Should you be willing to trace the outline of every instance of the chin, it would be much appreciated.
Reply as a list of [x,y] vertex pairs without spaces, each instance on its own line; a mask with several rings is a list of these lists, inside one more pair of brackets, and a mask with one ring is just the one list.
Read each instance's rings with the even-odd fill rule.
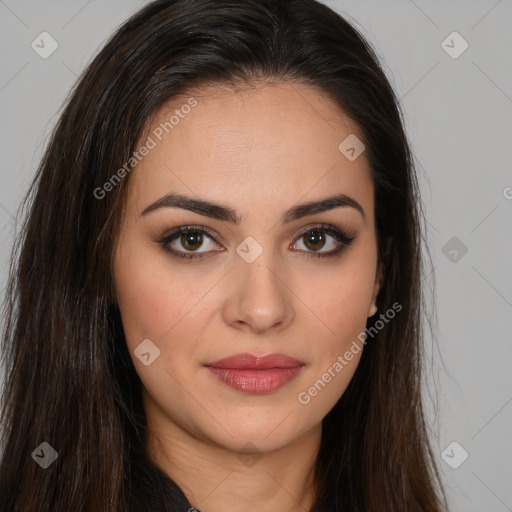
[[300,429],[300,426],[292,422],[283,421],[287,414],[281,414],[279,418],[271,416],[264,418],[261,417],[254,421],[248,421],[247,418],[229,421],[229,426],[226,430],[220,429],[212,439],[217,444],[234,452],[250,452],[255,451],[262,452],[270,452],[281,448],[291,443],[302,435],[306,431]]

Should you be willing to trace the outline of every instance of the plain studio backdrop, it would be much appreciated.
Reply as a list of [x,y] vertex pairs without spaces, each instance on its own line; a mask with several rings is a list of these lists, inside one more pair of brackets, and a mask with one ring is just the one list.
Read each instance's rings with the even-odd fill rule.
[[[512,167],[509,154],[512,140],[512,0],[447,1],[403,0],[323,0],[328,5],[346,17],[372,42],[398,95],[415,155],[428,224],[428,242],[433,258],[439,330],[434,345],[427,336],[429,360],[425,393],[430,424],[440,434],[433,438],[435,452],[444,473],[453,512],[512,512],[512,375],[511,368],[512,342]],[[118,25],[145,2],[133,0],[69,0],[65,2],[32,0],[0,0],[0,41],[2,46],[0,76],[1,161],[0,172],[0,284],[3,298],[7,275],[7,267],[15,228],[17,208],[33,176],[64,99],[86,64]],[[428,396],[439,393],[437,412]],[[425,284],[430,287],[432,275],[424,275]]]

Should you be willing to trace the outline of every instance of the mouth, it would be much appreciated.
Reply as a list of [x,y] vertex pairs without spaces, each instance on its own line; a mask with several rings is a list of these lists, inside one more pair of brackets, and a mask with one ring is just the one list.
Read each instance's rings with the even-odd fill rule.
[[305,366],[303,362],[282,354],[271,354],[260,357],[247,353],[240,353],[204,365],[210,372],[222,382],[236,390],[251,394],[267,394],[280,388],[295,378]]

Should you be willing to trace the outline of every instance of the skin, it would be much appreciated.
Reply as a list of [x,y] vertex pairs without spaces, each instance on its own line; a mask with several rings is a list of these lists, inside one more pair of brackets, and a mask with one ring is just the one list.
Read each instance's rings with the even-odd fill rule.
[[[351,380],[361,356],[361,351],[307,404],[299,403],[298,394],[308,390],[364,330],[383,279],[378,263],[374,216],[374,189],[365,153],[351,162],[337,148],[349,134],[361,134],[355,124],[327,97],[309,86],[289,83],[261,83],[243,91],[211,86],[174,99],[157,112],[140,142],[193,96],[199,104],[172,129],[131,172],[123,221],[114,252],[114,276],[128,347],[143,385],[143,397],[149,430],[147,453],[183,490],[192,504],[203,512],[308,510],[314,502],[313,467],[320,446],[322,418],[333,408]],[[211,374],[203,364],[240,352],[256,354],[283,353],[306,363],[295,379],[274,392],[254,396],[231,388]],[[145,208],[171,191],[229,206],[237,211],[243,221],[238,225],[179,208],[161,208],[141,216]],[[203,225],[217,234],[217,241],[203,235],[203,246],[195,246],[196,253],[209,253],[203,260],[176,260],[157,242],[176,226]],[[335,257],[304,257],[305,252],[315,253],[315,246],[305,244],[302,229],[326,222],[357,237]],[[322,199],[340,192],[353,198],[364,208],[365,218],[354,207],[339,207],[282,224],[282,212],[299,203]],[[160,355],[146,367],[133,352],[147,338],[160,349]],[[249,264],[235,250],[250,235],[264,251]],[[325,244],[316,251],[329,252],[340,244],[327,233]],[[187,253],[178,235],[171,247]]]

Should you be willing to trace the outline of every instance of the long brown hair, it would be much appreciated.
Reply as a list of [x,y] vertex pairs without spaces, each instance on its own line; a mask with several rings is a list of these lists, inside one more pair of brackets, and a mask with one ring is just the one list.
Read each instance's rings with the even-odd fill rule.
[[[5,308],[5,328],[2,353],[5,372],[1,417],[3,455],[0,464],[0,500],[3,512],[133,511],[176,510],[177,485],[145,456],[146,423],[142,406],[141,384],[128,352],[113,287],[112,256],[129,174],[99,198],[98,190],[129,160],[149,119],[166,101],[194,86],[250,84],[256,81],[288,81],[312,86],[332,99],[361,128],[374,184],[376,228],[379,258],[385,266],[386,279],[376,302],[381,313],[399,303],[402,311],[382,327],[366,347],[350,386],[323,421],[322,440],[315,471],[319,494],[313,511],[445,511],[446,500],[429,441],[421,394],[424,301],[421,279],[424,223],[413,157],[405,134],[398,100],[370,45],[358,31],[333,10],[314,0],[159,0],[148,4],[120,27],[82,74],[66,103],[24,203],[24,221],[13,252]],[[45,470],[35,463],[31,454],[44,441],[57,451],[58,458]]]

